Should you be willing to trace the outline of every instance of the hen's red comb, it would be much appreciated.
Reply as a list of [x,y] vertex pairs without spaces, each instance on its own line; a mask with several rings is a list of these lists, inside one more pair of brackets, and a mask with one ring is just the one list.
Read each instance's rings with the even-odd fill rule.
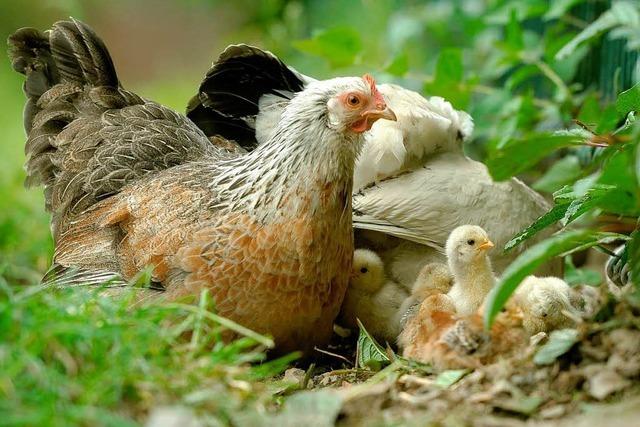
[[383,98],[382,94],[378,91],[374,77],[367,73],[367,74],[363,75],[363,79],[369,86],[372,94],[375,100],[376,104],[381,104],[379,103],[385,104],[384,98]]

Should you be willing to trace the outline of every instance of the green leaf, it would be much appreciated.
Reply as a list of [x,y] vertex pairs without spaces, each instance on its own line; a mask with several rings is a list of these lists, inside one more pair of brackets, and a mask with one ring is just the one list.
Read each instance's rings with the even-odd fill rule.
[[627,236],[615,233],[597,232],[586,230],[577,230],[573,231],[566,231],[555,235],[529,248],[521,254],[507,267],[497,285],[492,289],[487,298],[487,308],[485,312],[485,326],[489,329],[495,317],[504,306],[508,299],[525,277],[531,274],[543,263],[557,256],[563,256],[578,250],[583,250],[596,245],[613,242],[617,240],[628,240]]
[[440,54],[436,65],[435,78],[436,82],[446,82],[457,83],[463,80],[463,71],[462,52],[458,49],[444,49]]
[[524,65],[517,69],[509,78],[506,83],[506,88],[513,91],[519,87],[522,84],[528,80],[532,77],[539,75],[540,72],[537,66],[531,65]]
[[605,31],[616,26],[619,22],[615,14],[610,9],[602,14],[577,35],[561,49],[558,52],[555,56],[555,60],[563,60],[576,50],[579,45],[590,40]]
[[568,11],[576,4],[582,0],[555,0],[552,2],[550,2],[551,5],[548,10],[543,16],[544,20],[548,20],[557,19],[561,17]]
[[306,53],[318,56],[328,61],[333,68],[348,66],[353,64],[357,56],[362,51],[362,42],[360,36],[357,31],[349,27],[335,27],[330,29],[318,32],[310,39],[297,41],[293,42],[293,46]]
[[632,111],[640,111],[640,82],[631,88],[619,94],[615,104],[616,110],[619,114],[624,115]]
[[496,149],[490,152],[487,161],[487,165],[492,176],[495,180],[500,181],[508,179],[515,175],[528,169],[536,164],[550,153],[560,148],[572,146],[578,146],[584,143],[584,135],[577,133],[555,133],[553,134],[535,134],[519,139],[511,140],[500,149]]
[[466,108],[471,96],[469,89],[463,83],[464,71],[462,57],[462,51],[459,49],[443,49],[439,56],[436,65],[434,81],[425,83],[424,88],[424,92],[441,96],[445,98],[457,108],[462,109]]
[[507,45],[511,51],[516,52],[521,51],[524,47],[524,43],[523,32],[521,23],[518,19],[515,10],[512,9],[508,25],[506,27],[506,36],[505,38]]
[[561,221],[562,225],[565,226],[574,221],[582,215],[598,206],[611,195],[615,193],[617,189],[615,186],[605,185],[599,185],[597,184],[588,189],[584,195],[572,201],[568,207]]
[[604,134],[613,131],[616,127],[620,119],[620,115],[618,113],[615,105],[611,104],[605,107],[602,112],[595,131],[596,134]]
[[357,323],[359,327],[359,334],[357,342],[357,356],[356,358],[358,367],[369,367],[373,370],[378,370],[383,366],[389,364],[391,361],[385,350],[368,332],[358,318]]
[[565,257],[565,263],[564,280],[571,286],[583,285],[592,286],[598,286],[604,281],[601,273],[595,270],[586,268],[576,268],[572,260],[571,256]]
[[471,371],[467,369],[461,369],[459,370],[449,370],[441,372],[436,378],[434,384],[442,388],[448,388],[457,382]]
[[508,411],[520,414],[527,415],[532,415],[544,400],[543,398],[536,396],[517,396],[504,400],[500,400],[496,402],[496,407]]
[[598,101],[598,97],[594,94],[589,94],[585,99],[580,109],[580,111],[577,117],[578,120],[588,126],[591,130],[595,130],[599,123],[602,115],[602,110]]
[[402,77],[408,72],[409,68],[409,58],[407,53],[403,52],[395,56],[390,63],[386,66],[384,71],[395,76]]
[[572,348],[579,340],[579,333],[574,329],[564,329],[552,331],[549,337],[549,341],[542,346],[536,353],[534,357],[534,362],[539,365],[547,365],[552,363],[560,356],[564,354]]
[[637,175],[635,167],[635,154],[632,146],[628,145],[622,148],[618,147],[612,147],[606,150],[611,150],[612,154],[604,160],[601,173],[597,180],[595,185],[602,187],[607,186],[611,186],[615,187],[615,191],[611,191],[604,200],[600,202],[603,209],[611,213],[615,213],[623,215],[636,216],[640,213],[638,188],[637,184]]
[[505,244],[504,251],[506,252],[532,237],[540,231],[562,219],[565,215],[567,210],[570,205],[570,202],[563,202],[557,204],[548,212],[539,218],[533,223],[518,234]]
[[582,169],[578,157],[573,155],[567,155],[556,162],[539,180],[534,183],[532,187],[537,190],[552,193],[563,187],[565,185],[575,181],[582,173]]

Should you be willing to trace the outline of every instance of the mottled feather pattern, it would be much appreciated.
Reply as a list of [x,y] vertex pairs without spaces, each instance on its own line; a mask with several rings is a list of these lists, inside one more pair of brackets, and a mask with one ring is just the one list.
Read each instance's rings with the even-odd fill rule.
[[[49,34],[50,51],[44,50],[58,69],[59,78],[37,93],[40,110],[35,114],[27,145],[29,174],[33,183],[43,183],[52,219],[56,247],[50,283],[57,285],[95,284],[103,278],[117,278],[108,292],[115,295],[150,265],[154,289],[140,290],[140,299],[159,298],[175,299],[210,288],[220,313],[257,331],[274,335],[280,351],[305,350],[326,343],[345,291],[353,255],[351,193],[354,160],[362,143],[362,136],[336,126],[347,126],[330,120],[327,101],[345,90],[371,90],[361,78],[345,78],[310,84],[302,95],[293,97],[283,112],[271,140],[249,153],[209,138],[186,117],[122,89],[105,46],[86,25],[75,21],[56,24]],[[35,61],[28,54],[18,54],[24,61]],[[37,75],[25,70],[27,81]]]

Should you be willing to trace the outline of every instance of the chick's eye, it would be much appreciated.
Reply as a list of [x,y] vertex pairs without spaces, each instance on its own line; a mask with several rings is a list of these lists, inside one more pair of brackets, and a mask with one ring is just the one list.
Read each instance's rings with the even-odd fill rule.
[[368,272],[368,269],[366,267],[362,267],[360,270],[361,274],[362,272],[363,274]]
[[467,240],[467,244],[472,246],[473,245],[475,244],[475,240],[471,239],[469,240]]
[[347,97],[347,102],[350,106],[355,107],[357,107],[360,103],[360,99],[357,95],[353,94],[349,94]]

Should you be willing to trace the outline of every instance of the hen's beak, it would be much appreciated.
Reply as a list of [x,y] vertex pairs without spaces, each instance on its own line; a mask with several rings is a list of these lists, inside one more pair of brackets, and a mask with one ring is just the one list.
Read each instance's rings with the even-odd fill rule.
[[494,247],[495,246],[494,243],[489,240],[488,240],[477,247],[480,250],[488,250]]
[[383,102],[380,102],[375,104],[372,108],[364,111],[360,114],[360,118],[351,125],[351,129],[357,132],[363,132],[369,130],[378,119],[385,119],[395,121],[397,120],[395,113]]
[[397,121],[397,118],[394,112],[388,107],[384,104],[378,104],[375,108],[362,112],[361,116],[366,119],[368,123],[372,124],[379,119],[385,119],[393,121]]

